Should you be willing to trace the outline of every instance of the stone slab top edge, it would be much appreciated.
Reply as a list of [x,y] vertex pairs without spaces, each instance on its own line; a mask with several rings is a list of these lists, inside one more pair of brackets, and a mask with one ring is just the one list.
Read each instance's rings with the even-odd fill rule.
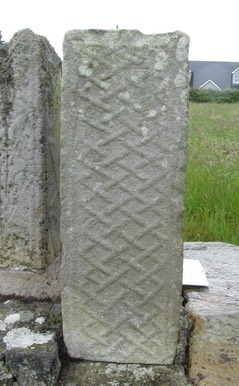
[[182,31],[177,30],[173,31],[158,33],[144,33],[136,29],[99,29],[91,28],[89,29],[72,29],[65,32],[65,36],[66,34],[83,33],[102,34],[110,33],[121,34],[129,34],[127,33],[138,34],[144,36],[155,36],[172,35],[172,34],[184,36],[189,37],[188,34],[187,34]]
[[170,32],[166,33],[160,33],[144,34],[138,30],[132,29],[111,29],[107,30],[103,29],[74,29],[66,32],[64,36],[63,42],[63,46],[73,40],[90,44],[91,40],[91,37],[94,38],[94,44],[96,35],[99,40],[98,45],[105,40],[112,39],[112,43],[114,42],[116,43],[120,38],[121,42],[125,39],[125,42],[129,41],[128,39],[130,38],[130,44],[142,46],[152,41],[156,42],[159,40],[161,40],[159,44],[168,43],[172,40],[181,41],[182,38],[183,47],[187,47],[186,50],[187,51],[190,42],[190,38],[186,33],[179,31]]
[[56,52],[54,47],[53,47],[48,39],[48,38],[43,35],[36,33],[30,28],[23,28],[14,33],[12,37],[9,42],[7,42],[2,46],[0,46],[2,49],[2,47],[6,47],[8,48],[15,43],[16,44],[18,44],[18,39],[19,39],[26,44],[28,44],[31,40],[39,42],[42,42],[51,49],[52,49],[54,53],[61,63],[61,59],[59,56]]

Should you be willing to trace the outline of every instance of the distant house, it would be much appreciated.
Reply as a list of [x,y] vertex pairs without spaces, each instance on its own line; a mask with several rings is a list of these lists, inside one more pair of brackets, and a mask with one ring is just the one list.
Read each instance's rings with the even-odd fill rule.
[[225,62],[203,61],[189,61],[190,75],[190,88],[222,90],[229,88],[239,88],[239,62]]

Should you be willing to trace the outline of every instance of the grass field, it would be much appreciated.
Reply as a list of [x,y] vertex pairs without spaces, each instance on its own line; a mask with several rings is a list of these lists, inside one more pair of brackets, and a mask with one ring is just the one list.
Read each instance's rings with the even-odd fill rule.
[[239,245],[239,103],[231,104],[203,103],[203,104],[190,102],[189,115],[189,125],[187,159],[186,180],[184,235],[185,241],[220,241]]

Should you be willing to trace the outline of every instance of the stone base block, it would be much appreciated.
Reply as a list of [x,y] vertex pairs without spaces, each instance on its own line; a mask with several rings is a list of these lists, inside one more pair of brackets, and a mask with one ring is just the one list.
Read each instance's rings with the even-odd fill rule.
[[65,386],[77,385],[78,386],[106,385],[117,386],[153,386],[157,385],[159,386],[163,385],[172,386],[190,386],[184,374],[183,368],[180,366],[148,366],[133,364],[120,364],[91,362],[83,362],[81,363],[70,363],[66,376],[61,380],[60,385]]
[[187,309],[194,325],[189,344],[189,379],[197,385],[204,386],[239,386],[239,308],[238,304],[239,298],[239,246],[222,243],[214,243],[195,242],[193,243],[185,243],[185,248],[184,252],[185,258],[198,259],[202,264],[209,282],[209,289],[199,291],[193,290],[187,291],[188,300]]

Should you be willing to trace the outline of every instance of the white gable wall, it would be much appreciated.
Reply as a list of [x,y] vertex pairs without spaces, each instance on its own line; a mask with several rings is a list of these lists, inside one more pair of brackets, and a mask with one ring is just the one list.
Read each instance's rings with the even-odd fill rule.
[[202,84],[199,88],[200,89],[210,89],[217,90],[221,90],[221,88],[214,83],[210,78],[209,80]]

